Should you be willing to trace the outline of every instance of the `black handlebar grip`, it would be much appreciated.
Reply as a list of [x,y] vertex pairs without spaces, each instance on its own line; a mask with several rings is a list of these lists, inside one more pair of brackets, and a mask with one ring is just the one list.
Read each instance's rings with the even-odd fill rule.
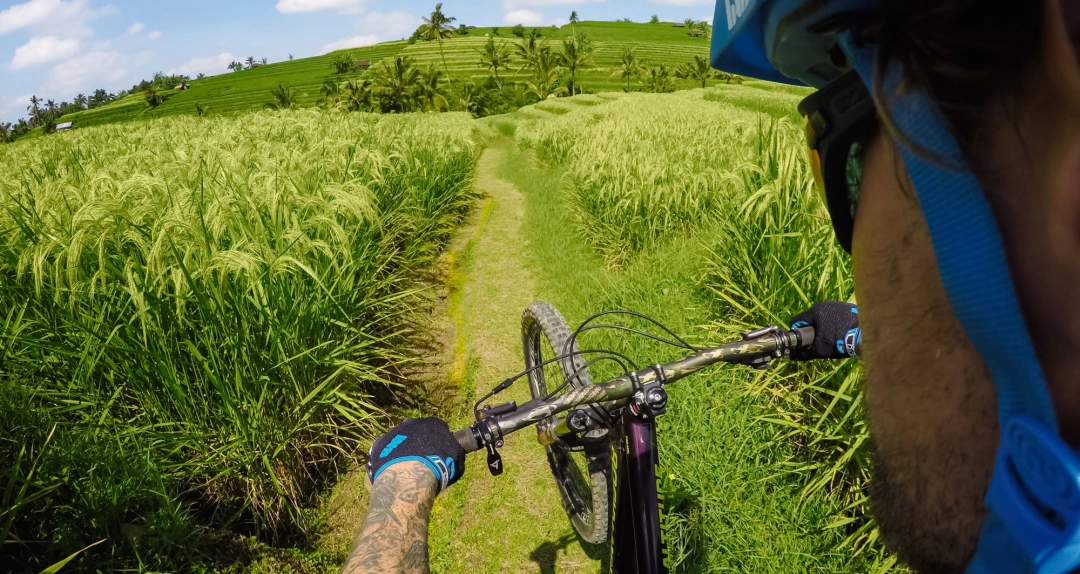
[[800,347],[808,347],[815,341],[815,329],[809,325],[805,327],[800,327],[793,330],[798,333],[798,335],[801,341]]
[[467,452],[474,452],[480,449],[480,448],[476,441],[472,430],[469,426],[465,428],[454,432],[454,436],[462,448]]

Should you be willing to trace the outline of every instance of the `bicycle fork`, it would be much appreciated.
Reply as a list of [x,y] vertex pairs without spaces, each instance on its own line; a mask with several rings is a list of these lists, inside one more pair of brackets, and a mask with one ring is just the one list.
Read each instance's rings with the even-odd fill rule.
[[659,461],[656,437],[655,418],[644,418],[627,413],[611,441],[615,498],[612,511],[611,573],[616,574],[668,574],[670,570],[670,556],[667,544],[665,504],[663,495],[659,490]]

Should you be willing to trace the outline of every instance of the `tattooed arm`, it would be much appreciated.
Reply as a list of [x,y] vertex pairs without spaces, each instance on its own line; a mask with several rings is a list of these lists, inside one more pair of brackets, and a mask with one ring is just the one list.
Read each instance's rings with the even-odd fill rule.
[[437,491],[436,478],[428,467],[419,462],[404,462],[393,465],[382,472],[374,483],[366,520],[356,540],[342,574],[381,573],[425,573],[429,572],[428,553],[428,527],[430,514]]

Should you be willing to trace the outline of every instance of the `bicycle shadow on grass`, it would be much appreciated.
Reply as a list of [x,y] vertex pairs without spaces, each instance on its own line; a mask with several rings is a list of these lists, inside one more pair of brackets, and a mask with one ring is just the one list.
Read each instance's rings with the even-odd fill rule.
[[539,545],[530,555],[530,559],[538,565],[540,574],[556,574],[556,563],[561,552],[574,543],[579,545],[590,559],[597,561],[598,568],[597,572],[604,573],[609,572],[609,559],[607,546],[583,543],[575,533],[565,535],[554,541],[546,541]]

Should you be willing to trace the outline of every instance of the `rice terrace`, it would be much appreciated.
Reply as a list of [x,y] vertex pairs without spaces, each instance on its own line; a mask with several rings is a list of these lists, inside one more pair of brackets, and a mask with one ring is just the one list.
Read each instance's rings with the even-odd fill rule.
[[[782,325],[816,301],[852,299],[851,262],[832,236],[827,212],[817,199],[797,103],[811,91],[709,69],[709,23],[577,21],[558,26],[467,26],[438,20],[456,7],[446,4],[410,39],[260,65],[254,58],[202,78],[162,74],[138,88],[70,104],[34,103],[23,125],[3,126],[0,150],[0,572],[338,572],[364,517],[369,495],[364,467],[372,441],[406,417],[440,416],[456,430],[474,422],[473,403],[522,369],[521,316],[533,300],[552,302],[574,326],[600,310],[629,309],[652,316],[695,345],[719,345],[767,323]],[[825,366],[778,361],[772,370],[722,366],[671,386],[669,412],[658,420],[667,547],[676,572],[904,572],[883,548],[865,496],[871,461],[857,363],[846,361]],[[501,476],[486,473],[484,453],[469,454],[465,477],[437,499],[429,527],[432,572],[603,572],[605,552],[578,539],[568,520],[541,446],[528,431],[506,438]],[[682,355],[657,341],[608,330],[583,334],[583,341],[652,364]],[[517,383],[494,402],[529,401],[528,383]],[[618,365],[602,362],[591,368],[594,382],[622,374]]]

